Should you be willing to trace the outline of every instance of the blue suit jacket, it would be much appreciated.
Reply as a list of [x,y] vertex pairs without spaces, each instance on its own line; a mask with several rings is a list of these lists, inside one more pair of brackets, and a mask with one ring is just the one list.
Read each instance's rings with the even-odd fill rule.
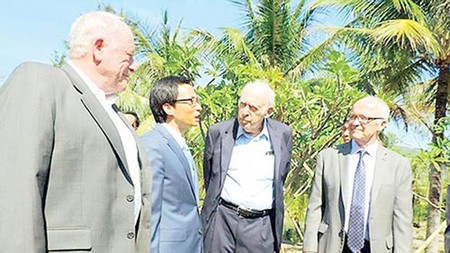
[[153,175],[152,193],[151,204],[152,208],[151,223],[151,253],[171,253],[175,252],[184,253],[196,253],[202,251],[202,231],[201,220],[195,195],[193,181],[188,162],[181,148],[176,141],[166,129],[158,123],[154,129],[142,136],[141,141],[146,150],[147,157],[150,162]]

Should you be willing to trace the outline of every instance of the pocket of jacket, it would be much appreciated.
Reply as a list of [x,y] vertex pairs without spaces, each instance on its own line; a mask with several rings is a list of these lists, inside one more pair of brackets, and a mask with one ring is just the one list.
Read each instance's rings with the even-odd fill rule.
[[391,235],[389,236],[385,239],[386,247],[388,249],[392,249],[393,245],[393,236]]
[[187,232],[189,232],[185,229],[161,229],[160,240],[161,241],[168,242],[185,241],[187,237]]
[[48,229],[47,233],[48,251],[65,250],[89,250],[92,248],[91,239],[91,235],[90,230],[86,229]]
[[324,223],[320,223],[318,230],[319,233],[324,234],[328,228],[328,224]]

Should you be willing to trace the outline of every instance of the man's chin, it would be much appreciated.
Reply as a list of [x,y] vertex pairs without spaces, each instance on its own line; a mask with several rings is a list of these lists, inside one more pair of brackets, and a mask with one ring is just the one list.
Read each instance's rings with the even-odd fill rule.
[[120,85],[120,83],[117,87],[116,91],[118,92],[116,93],[121,93],[125,91],[127,87],[127,85]]

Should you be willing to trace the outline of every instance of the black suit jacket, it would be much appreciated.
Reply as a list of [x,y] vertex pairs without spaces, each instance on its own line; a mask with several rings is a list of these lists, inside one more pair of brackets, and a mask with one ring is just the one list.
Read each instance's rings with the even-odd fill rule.
[[[236,119],[217,123],[208,130],[205,146],[203,165],[206,195],[202,212],[202,217],[205,227],[205,236],[211,235],[208,230],[215,214],[228,170],[232,152],[236,138],[238,123]],[[292,149],[292,131],[290,127],[280,122],[268,118],[267,122],[268,130],[275,157],[274,198],[273,207],[275,215],[271,216],[272,220],[274,236],[276,241],[276,252],[280,250],[284,212],[283,184],[289,171]]]

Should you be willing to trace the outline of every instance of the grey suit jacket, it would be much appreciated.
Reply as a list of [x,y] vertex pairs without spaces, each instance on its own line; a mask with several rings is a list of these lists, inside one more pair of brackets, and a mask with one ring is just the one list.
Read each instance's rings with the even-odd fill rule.
[[450,185],[447,185],[447,189],[446,206],[446,218],[447,226],[444,232],[444,252],[446,253],[450,253]]
[[152,253],[200,253],[202,249],[202,228],[198,205],[196,200],[194,184],[189,164],[181,148],[172,136],[161,124],[157,124],[155,128],[143,136],[141,139],[151,166],[153,178],[152,197],[152,206],[151,229],[152,233],[151,242]]
[[[214,215],[219,203],[218,202],[221,194],[228,169],[236,137],[238,126],[237,120],[229,120],[215,124],[209,128],[206,140],[204,155],[204,175],[206,195],[202,212],[202,217],[205,227],[205,243],[210,240],[207,236],[212,234],[207,231],[213,227]],[[275,240],[275,246],[277,253],[280,250],[283,224],[284,210],[284,204],[283,185],[290,168],[290,164],[292,149],[292,131],[290,127],[280,122],[268,118],[267,122],[268,130],[275,157],[274,198],[273,208],[275,215],[271,216]]]
[[[379,145],[376,157],[368,220],[371,248],[371,253],[384,253],[391,252],[398,253],[413,252],[412,245],[412,222],[413,216],[412,209],[411,170],[409,160]],[[351,143],[324,150],[320,153],[317,160],[317,166],[311,190],[307,211],[304,244],[304,252],[319,252],[323,253],[336,252],[341,252],[344,245],[345,234],[344,229],[345,209],[347,197],[347,185],[348,181],[347,174],[347,161],[351,148]]]
[[[130,177],[123,148],[118,132],[99,102],[85,84],[70,66],[65,66],[61,69],[39,63],[26,63],[19,66],[6,82],[0,94],[0,233],[0,252],[7,252],[95,252],[100,253],[149,252],[150,231],[149,202],[149,193],[151,178],[146,173],[142,178],[143,201],[138,224],[134,222],[134,187]],[[140,160],[142,168],[148,165],[145,160]]]

